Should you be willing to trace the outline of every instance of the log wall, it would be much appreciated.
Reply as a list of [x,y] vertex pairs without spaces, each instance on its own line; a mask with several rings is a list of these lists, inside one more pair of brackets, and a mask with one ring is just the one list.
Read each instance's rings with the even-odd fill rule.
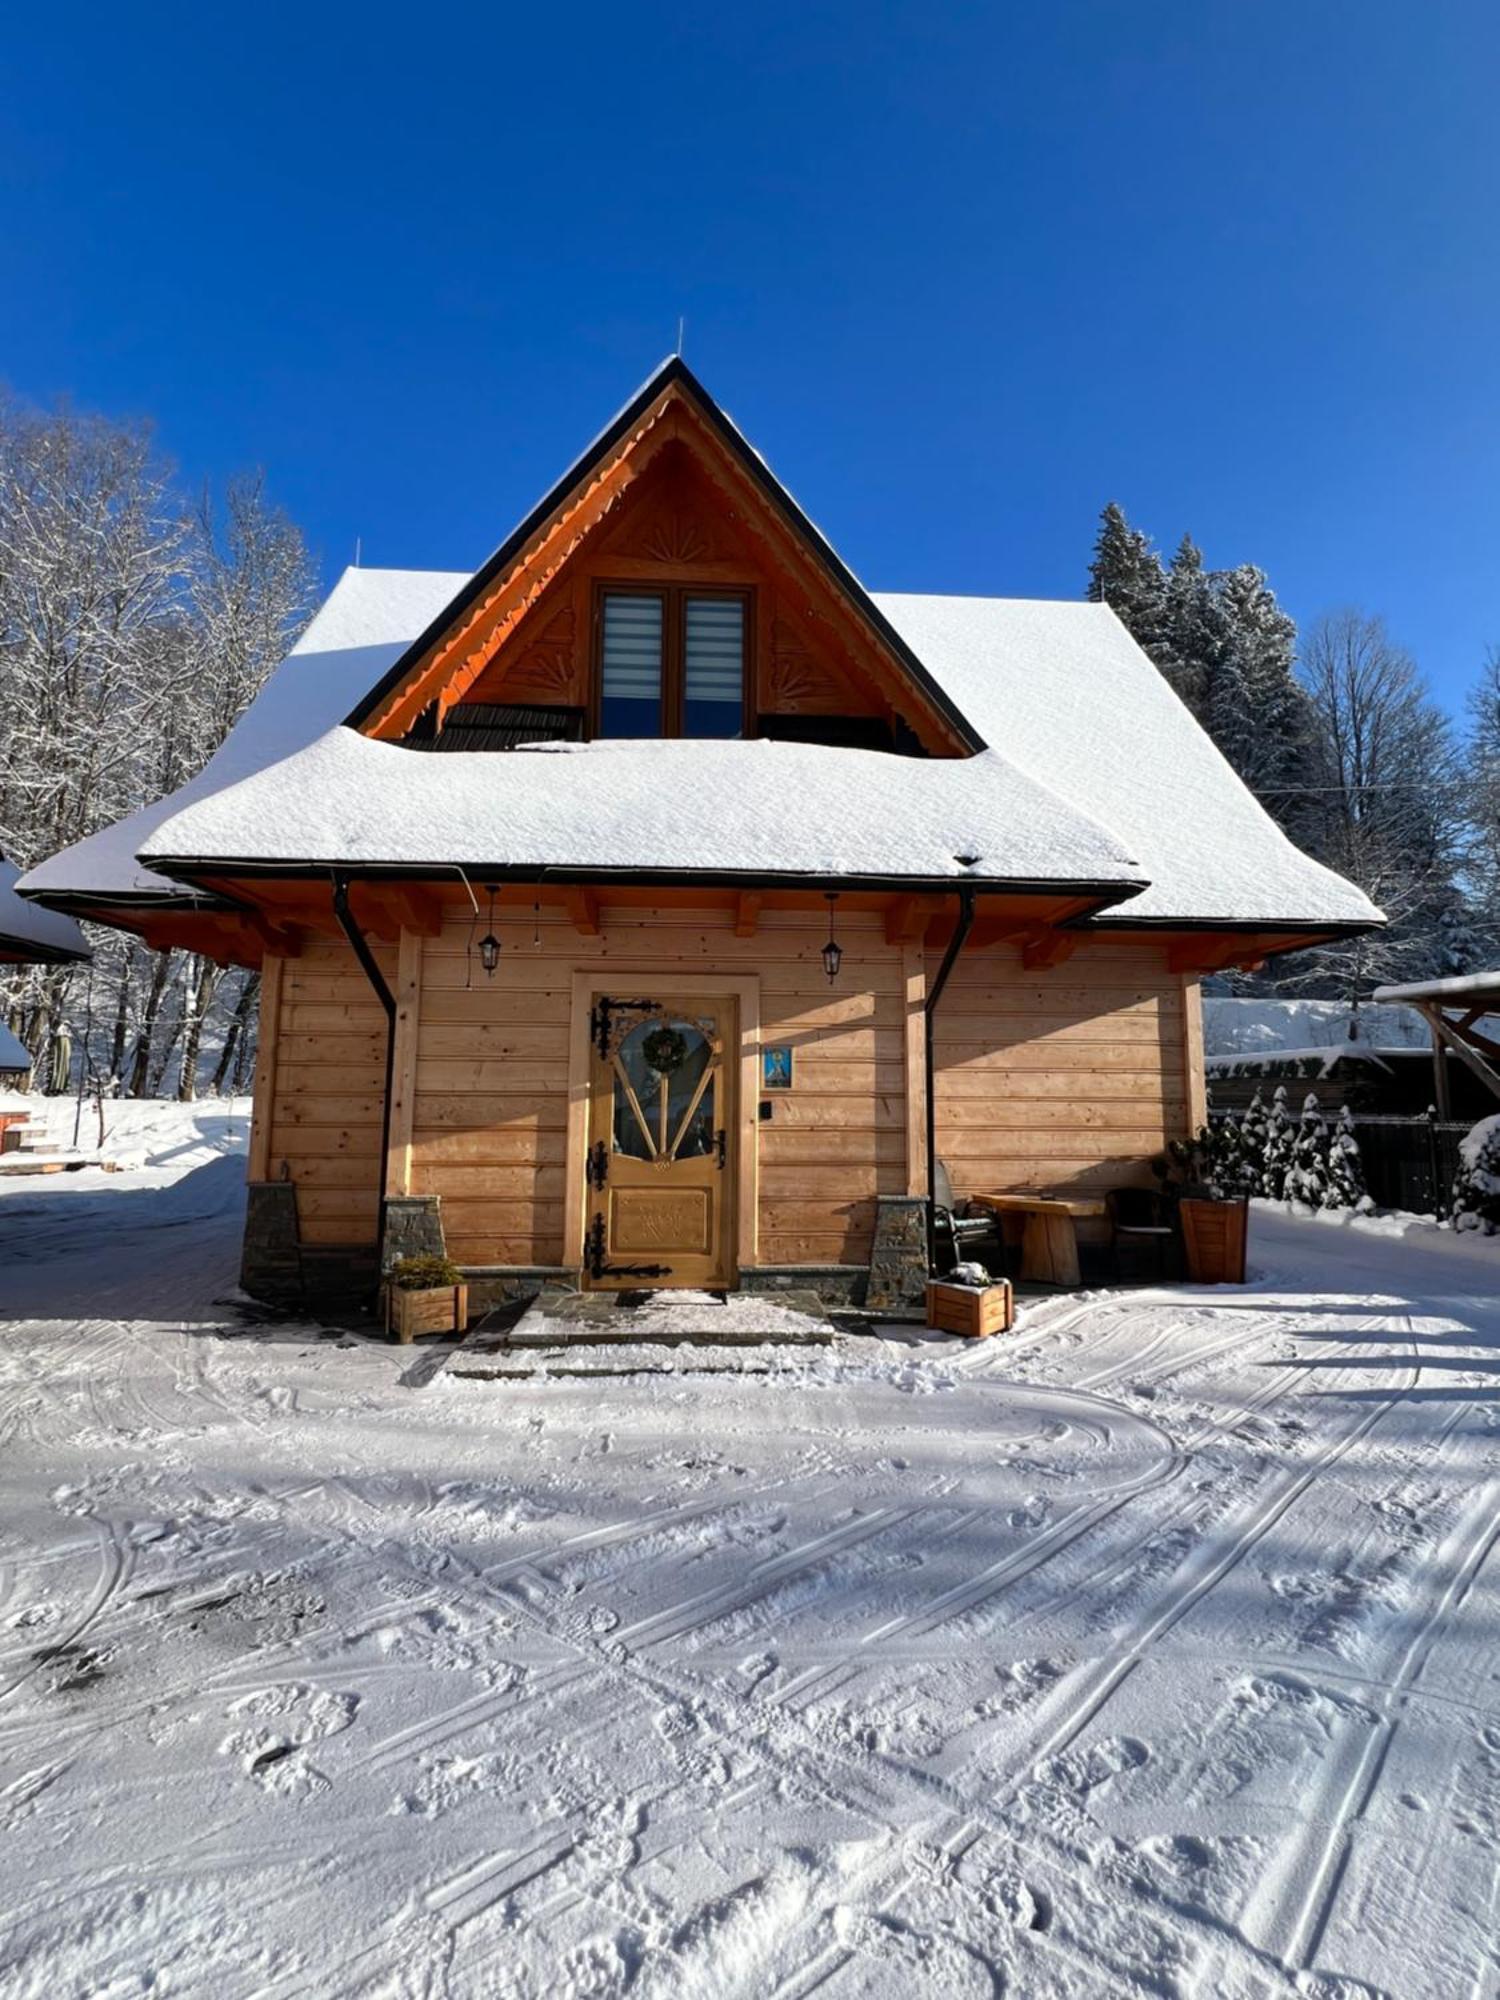
[[[738,1246],[742,1265],[862,1264],[869,1259],[876,1195],[923,1192],[920,1005],[939,954],[888,944],[879,914],[851,912],[836,919],[844,966],[830,988],[819,955],[828,929],[822,912],[762,911],[754,936],[735,937],[731,913],[600,906],[598,936],[582,935],[561,910],[543,909],[537,945],[530,918],[505,917],[501,963],[492,981],[466,955],[470,924],[450,921],[439,936],[376,949],[402,1005],[390,1189],[441,1195],[451,1253],[463,1264],[554,1265],[576,1262],[577,1246],[564,1243],[573,972],[671,988],[673,971],[701,980],[715,972],[759,979],[761,1041],[793,1047],[796,1088],[767,1094],[772,1118],[758,1125],[759,1183],[756,1242]],[[936,1048],[939,1149],[959,1194],[1038,1185],[1092,1192],[1149,1176],[1145,1162],[1189,1123],[1201,1060],[1195,996],[1158,948],[1090,941],[1055,969],[1027,973],[1015,948],[1003,945],[960,957],[939,1011]],[[311,1243],[373,1243],[377,1226],[385,1018],[347,946],[313,941],[267,979],[251,1177],[295,1180],[303,1238]]]
[[[268,1080],[271,1107],[263,1173],[258,1171],[252,1142],[251,1178],[282,1179],[285,1171],[297,1183],[299,1224],[305,1242],[370,1245],[376,1240],[381,1163],[380,1152],[386,1037],[386,1016],[351,952],[343,942],[309,941],[299,957],[275,961],[280,969],[264,984],[267,997],[275,987],[275,1033],[270,1036],[263,1018],[257,1061],[257,1095]],[[394,948],[376,947],[376,956],[387,979],[395,981],[398,955]]]
[[1129,1182],[1152,1183],[1148,1161],[1173,1137],[1184,1134],[1201,1080],[1201,1047],[1195,1059],[1196,991],[1170,970],[1162,948],[1090,939],[1065,962],[1045,971],[1026,971],[1018,948],[1001,945],[959,959],[938,1010],[935,1043],[938,1148],[958,1195],[1034,1187],[1096,1195]]

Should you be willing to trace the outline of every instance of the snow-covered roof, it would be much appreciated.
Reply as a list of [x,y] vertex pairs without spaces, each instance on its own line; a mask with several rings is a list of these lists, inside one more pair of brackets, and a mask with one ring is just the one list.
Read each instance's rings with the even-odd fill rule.
[[76,923],[69,917],[30,903],[16,894],[15,887],[21,872],[10,862],[0,858],[0,961],[27,962],[86,959],[90,956],[88,945]]
[[1090,603],[878,594],[876,602],[994,748],[1106,824],[1139,860],[1150,886],[1109,915],[1109,921],[1339,926],[1380,921],[1380,912],[1356,887],[1308,857],[1284,836],[1110,608]]
[[966,760],[924,761],[867,751],[768,741],[608,741],[531,746],[509,753],[422,754],[339,727],[288,760],[180,810],[147,841],[146,858],[417,867],[455,862],[474,867],[729,873],[1037,882],[1128,887],[1143,879],[1124,845],[1042,785],[990,751]]
[[33,1065],[33,1056],[4,1022],[0,1020],[0,1072],[28,1071]]
[[1407,1005],[1363,1003],[1354,1011],[1347,1002],[1299,997],[1205,995],[1202,1002],[1205,1056],[1210,1063],[1250,1058],[1401,1051],[1430,1052],[1430,1032],[1423,1018]]
[[1442,1006],[1456,1006],[1470,999],[1477,1001],[1490,1000],[1500,995],[1500,969],[1402,985],[1387,986],[1377,989],[1374,997],[1379,1001],[1408,1002],[1430,1001]]
[[43,861],[23,879],[28,893],[106,900],[181,895],[182,886],[140,865],[136,857],[163,822],[192,801],[210,795],[302,749],[338,722],[467,580],[467,573],[347,568],[286,659],[275,670],[201,773],[173,794]]
[[[494,865],[828,873],[1146,883],[1109,920],[1330,928],[1380,920],[1362,892],[1295,849],[1266,814],[1115,616],[1102,605],[1024,600],[878,595],[873,601],[992,748],[970,760],[918,760],[786,744],[598,744],[502,755],[429,754],[374,742],[335,726],[451,601],[466,579],[457,573],[350,570],[205,771],[170,799],[40,865],[24,887],[57,896],[182,892],[135,857],[286,862],[332,859],[410,865],[441,860]],[[954,858],[972,852],[983,858],[972,872]]]

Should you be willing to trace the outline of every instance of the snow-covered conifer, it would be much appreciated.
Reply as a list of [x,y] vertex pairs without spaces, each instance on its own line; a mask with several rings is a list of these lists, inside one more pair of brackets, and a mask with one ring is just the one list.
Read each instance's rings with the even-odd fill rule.
[[1330,1140],[1327,1186],[1323,1205],[1329,1209],[1360,1208],[1370,1206],[1359,1143],[1352,1114],[1347,1104],[1342,1107]]
[[1286,1086],[1277,1085],[1268,1116],[1261,1182],[1263,1194],[1274,1201],[1286,1196],[1288,1177],[1292,1168],[1296,1130],[1290,1114]]
[[1293,1137],[1284,1190],[1287,1198],[1313,1208],[1324,1207],[1328,1184],[1328,1138],[1326,1126],[1316,1094],[1310,1091],[1304,1099],[1300,1118]]
[[1460,1143],[1460,1168],[1454,1185],[1451,1210],[1454,1227],[1459,1230],[1477,1230],[1489,1235],[1500,1231],[1500,1113],[1480,1121]]

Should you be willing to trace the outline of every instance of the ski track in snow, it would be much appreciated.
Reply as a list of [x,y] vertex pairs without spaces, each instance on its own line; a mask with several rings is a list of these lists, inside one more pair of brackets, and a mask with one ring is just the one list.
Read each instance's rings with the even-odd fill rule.
[[408,1385],[409,1352],[298,1327],[246,1325],[212,1299],[233,1277],[237,1215],[180,1203],[163,1223],[89,1185],[1,1195],[0,1263],[0,1774],[0,1995],[422,1996],[1027,1994],[1391,2000],[1500,1992],[1493,1919],[1500,1848],[1500,1688],[1491,1637],[1500,1600],[1500,1265],[1258,1212],[1253,1285],[1221,1294],[1176,1287],[1033,1303],[1015,1336],[978,1345],[860,1337],[764,1374]]

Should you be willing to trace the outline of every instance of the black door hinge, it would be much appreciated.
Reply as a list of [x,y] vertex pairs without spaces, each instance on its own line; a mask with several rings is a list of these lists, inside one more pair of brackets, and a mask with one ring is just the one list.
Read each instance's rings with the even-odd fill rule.
[[609,1173],[609,1151],[606,1142],[601,1139],[590,1148],[586,1157],[586,1180],[589,1187],[597,1191],[603,1189],[607,1182]]
[[617,999],[602,995],[592,1006],[590,1014],[590,1027],[591,1039],[601,1058],[607,1060],[610,1054],[614,1015],[622,1013],[650,1013],[659,1009],[659,1002],[651,999]]
[[725,1169],[727,1157],[727,1132],[725,1128],[719,1128],[716,1135],[717,1168],[721,1171]]

